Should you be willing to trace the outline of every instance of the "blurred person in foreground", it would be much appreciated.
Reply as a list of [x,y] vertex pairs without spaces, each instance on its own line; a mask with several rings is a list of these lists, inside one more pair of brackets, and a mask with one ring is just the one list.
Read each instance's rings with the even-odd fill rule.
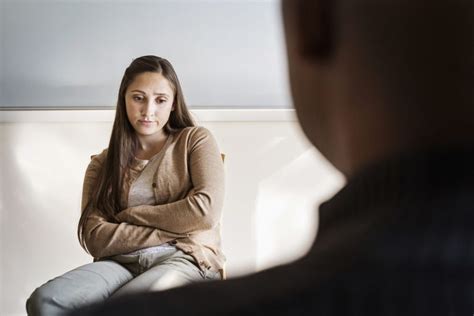
[[314,245],[304,257],[292,263],[240,278],[187,286],[166,291],[125,297],[83,310],[78,315],[249,315],[472,315],[474,311],[474,200],[473,7],[473,0],[428,1],[414,0],[283,0],[283,11],[292,95],[301,126],[309,139],[333,165],[347,177],[347,185],[331,199],[320,206],[320,227]]

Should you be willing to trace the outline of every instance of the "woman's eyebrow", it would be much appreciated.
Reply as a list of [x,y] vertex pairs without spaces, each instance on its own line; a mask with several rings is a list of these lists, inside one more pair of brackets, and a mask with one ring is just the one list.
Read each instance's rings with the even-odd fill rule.
[[[166,96],[168,97],[170,96],[166,93],[163,93],[155,92],[154,95]],[[145,92],[141,90],[135,89],[136,90],[131,90],[131,92],[138,92],[143,94],[147,94]]]

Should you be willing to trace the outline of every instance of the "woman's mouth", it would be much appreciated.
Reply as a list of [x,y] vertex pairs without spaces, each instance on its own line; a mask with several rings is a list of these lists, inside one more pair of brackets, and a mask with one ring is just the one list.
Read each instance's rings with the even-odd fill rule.
[[143,120],[138,120],[138,123],[145,126],[150,126],[156,124],[156,122],[155,121]]

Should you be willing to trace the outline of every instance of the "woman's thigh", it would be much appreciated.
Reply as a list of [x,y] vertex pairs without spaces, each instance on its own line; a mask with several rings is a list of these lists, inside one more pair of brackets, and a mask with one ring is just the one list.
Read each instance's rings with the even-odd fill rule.
[[29,315],[59,315],[64,313],[89,304],[102,301],[111,296],[114,292],[132,279],[133,275],[125,268],[118,263],[108,260],[104,260],[84,265],[66,273],[49,281],[35,290],[27,301],[27,310]]
[[178,253],[152,267],[136,277],[114,293],[113,297],[149,291],[158,291],[167,289],[198,281],[204,280],[205,276],[201,270],[194,264],[191,256],[185,254],[178,250]]

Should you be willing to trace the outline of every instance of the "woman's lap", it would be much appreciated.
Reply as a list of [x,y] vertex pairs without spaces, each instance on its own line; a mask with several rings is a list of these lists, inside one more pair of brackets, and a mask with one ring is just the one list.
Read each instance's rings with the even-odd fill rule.
[[158,291],[167,289],[198,281],[203,280],[204,276],[200,269],[192,262],[193,260],[191,256],[183,254],[180,250],[177,253],[163,261],[151,267],[146,271],[137,276],[122,287],[113,294],[114,298],[119,296],[150,291]]
[[110,297],[115,297],[143,292],[163,290],[194,282],[219,278],[216,274],[210,271],[201,271],[194,261],[193,257],[179,250],[175,249],[160,254],[144,253],[137,255],[119,255],[109,260],[98,261],[77,268],[49,281],[34,291],[27,303],[28,315],[59,315],[86,305],[106,300]]

